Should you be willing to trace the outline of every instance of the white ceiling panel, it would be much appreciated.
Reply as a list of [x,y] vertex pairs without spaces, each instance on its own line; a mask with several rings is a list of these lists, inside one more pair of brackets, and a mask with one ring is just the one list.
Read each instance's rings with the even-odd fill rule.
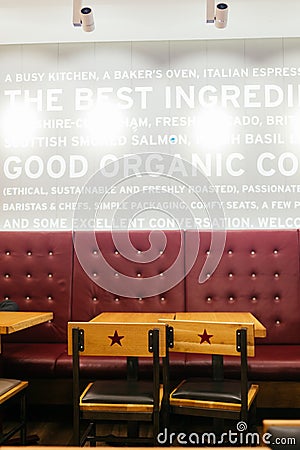
[[220,39],[263,37],[295,37],[300,35],[300,0],[228,0],[229,10],[228,26],[224,29],[218,29],[212,24],[206,24],[206,0],[90,0],[82,4],[93,8],[97,28],[91,33],[86,33],[80,28],[73,27],[72,20],[73,0],[0,0],[0,43],[75,42],[145,40],[165,40]]

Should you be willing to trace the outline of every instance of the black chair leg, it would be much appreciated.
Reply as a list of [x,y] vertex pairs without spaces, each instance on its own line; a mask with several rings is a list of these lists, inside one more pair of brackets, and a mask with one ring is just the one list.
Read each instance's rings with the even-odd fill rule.
[[249,413],[248,426],[249,432],[257,433],[257,413],[256,398],[251,406]]
[[132,421],[127,423],[127,436],[130,438],[134,438],[132,439],[138,438],[139,434],[139,423],[135,421]]
[[25,393],[23,393],[21,398],[20,413],[20,418],[22,425],[20,432],[21,444],[22,445],[26,445],[27,443],[27,432],[26,413],[26,397]]
[[90,436],[89,440],[91,448],[92,447],[96,447],[96,423],[92,423],[90,431]]
[[222,434],[224,431],[224,419],[220,418],[213,418],[213,427],[214,433],[218,436],[222,435]]

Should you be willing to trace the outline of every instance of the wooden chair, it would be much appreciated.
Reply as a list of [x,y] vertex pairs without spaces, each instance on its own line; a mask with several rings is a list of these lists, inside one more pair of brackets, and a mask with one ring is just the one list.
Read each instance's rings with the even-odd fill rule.
[[[18,432],[20,432],[20,441],[22,445],[26,445],[26,390],[28,386],[28,382],[12,379],[0,378],[0,406],[1,416],[0,445],[6,442],[13,436]],[[2,412],[5,407],[10,405],[14,401],[18,401],[20,406],[20,413],[18,422],[14,425],[10,427],[7,431],[3,432],[3,424],[2,422],[3,416]]]
[[272,449],[280,450],[290,448],[296,450],[300,450],[300,420],[296,419],[264,419],[263,422],[263,443]]
[[[254,324],[242,324],[215,322],[174,320],[166,322],[174,329],[174,344],[171,351],[188,353],[209,354],[212,358],[212,377],[208,379],[199,377],[183,380],[169,395],[169,412],[176,414],[211,417],[215,419],[215,431],[220,432],[224,431],[220,426],[224,423],[219,419],[231,419],[245,422],[249,428],[251,411],[252,415],[252,422],[255,417],[255,401],[259,386],[255,384],[248,384],[247,363],[247,356],[254,356]],[[240,360],[240,378],[236,380],[224,379],[223,360],[224,355],[237,356]]]
[[[74,429],[73,444],[83,446],[86,441],[95,446],[97,441],[112,443],[119,441],[129,443],[142,442],[154,444],[160,429],[160,414],[163,398],[163,389],[160,383],[160,361],[163,360],[163,366],[167,369],[168,339],[168,333],[169,327],[163,324],[139,323],[126,323],[76,322],[68,323],[68,352],[73,355],[73,411]],[[123,356],[127,357],[127,379],[119,380],[98,380],[90,383],[80,395],[80,359],[85,356],[105,356],[116,358]],[[96,430],[96,421],[126,421],[128,425],[126,437],[110,436],[98,436]],[[147,381],[138,379],[138,357],[152,358],[152,379]],[[153,428],[152,438],[139,438],[139,422],[152,422]],[[84,421],[89,423],[82,434],[80,428]]]

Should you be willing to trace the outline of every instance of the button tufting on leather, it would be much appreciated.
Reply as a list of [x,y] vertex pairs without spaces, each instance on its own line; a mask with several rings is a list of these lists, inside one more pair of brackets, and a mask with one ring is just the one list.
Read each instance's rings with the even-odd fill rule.
[[53,251],[49,251],[48,254],[50,256],[52,256],[53,255]]
[[278,278],[279,276],[278,272],[277,274],[276,272],[274,275],[275,278]]
[[276,249],[274,249],[273,253],[276,254],[278,254],[278,250]]
[[256,277],[256,273],[252,273],[251,276],[253,278],[255,278]]
[[3,276],[6,278],[10,278],[10,274],[7,273]]
[[53,278],[53,274],[51,273],[49,273],[48,276],[49,278]]
[[[29,273],[28,272],[26,276],[28,277],[26,278],[31,278],[33,276]],[[49,276],[49,275],[48,274],[48,276]]]
[[255,255],[256,254],[255,250],[251,250],[250,254],[251,252],[251,255]]
[[30,256],[32,256],[32,252],[31,251],[27,251],[27,255]]
[[8,257],[11,253],[8,249],[5,253]]
[[140,277],[142,276],[141,273],[137,273],[137,277],[141,278]]

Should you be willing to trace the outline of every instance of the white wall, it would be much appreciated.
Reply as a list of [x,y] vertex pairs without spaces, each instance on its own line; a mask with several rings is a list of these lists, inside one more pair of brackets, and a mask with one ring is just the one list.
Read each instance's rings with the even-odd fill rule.
[[131,219],[139,218],[132,227],[146,228],[193,227],[207,228],[214,223],[231,228],[300,228],[300,139],[299,128],[300,102],[300,38],[273,38],[269,39],[249,39],[133,42],[8,45],[0,46],[0,172],[0,229],[46,229],[91,226],[108,229],[113,221],[117,228],[131,227]]

